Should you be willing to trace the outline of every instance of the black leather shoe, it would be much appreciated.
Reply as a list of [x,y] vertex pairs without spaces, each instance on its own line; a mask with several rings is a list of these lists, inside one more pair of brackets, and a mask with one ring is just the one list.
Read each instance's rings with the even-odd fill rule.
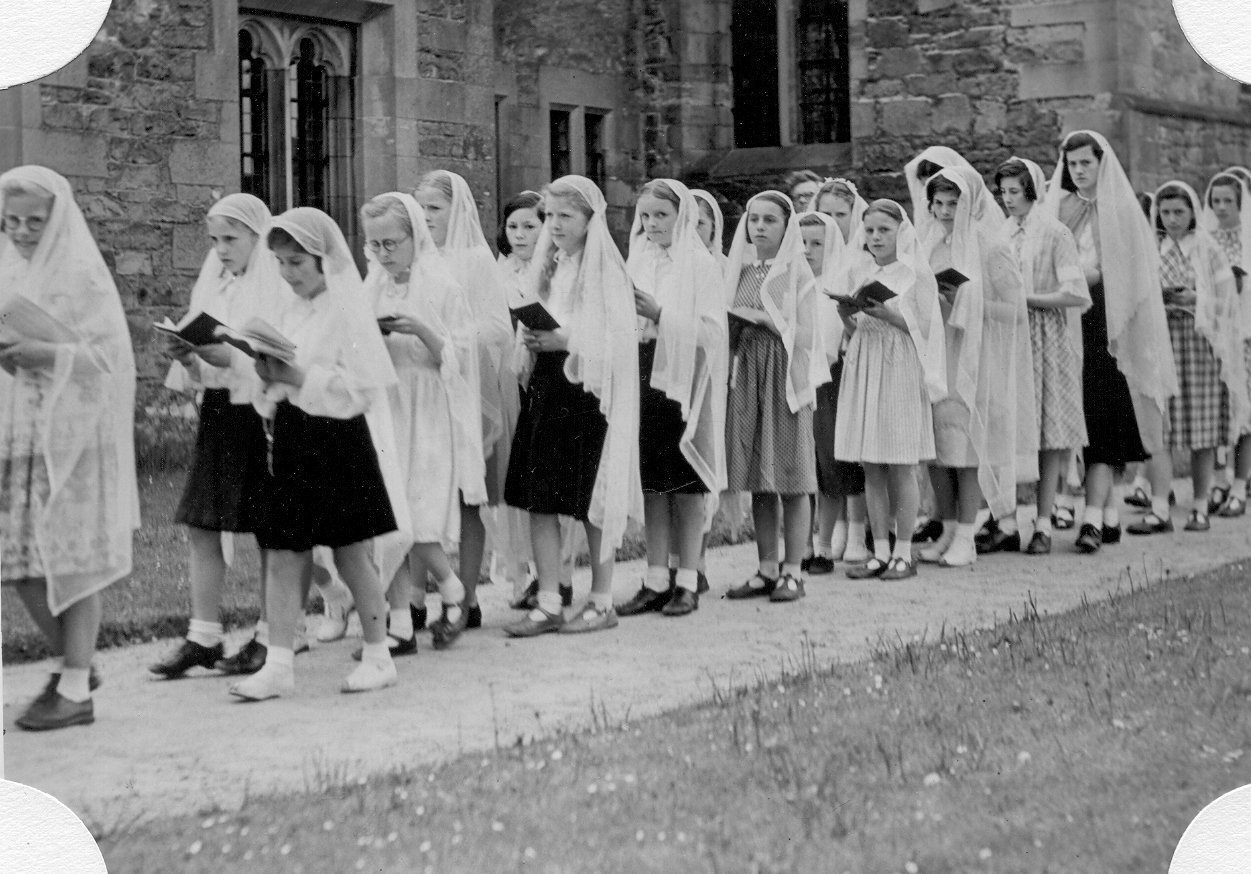
[[424,604],[418,606],[410,603],[410,614],[414,631],[425,629],[428,619],[428,610]]
[[1122,536],[1122,529],[1119,524],[1116,526],[1102,526],[1101,537],[1103,544],[1107,545],[1119,543]]
[[40,696],[33,701],[25,713],[14,721],[22,729],[31,731],[52,730],[77,725],[85,725],[94,722],[93,701],[89,698],[83,702],[71,702],[54,690],[49,694]]
[[704,572],[698,570],[697,575],[697,594],[701,595],[707,593],[710,589],[710,585]]
[[1092,524],[1083,524],[1080,529],[1078,537],[1075,544],[1077,551],[1087,554],[1098,552],[1102,545],[1102,533],[1099,527]]
[[623,604],[614,607],[619,617],[639,615],[650,612],[660,612],[669,600],[675,588],[665,592],[658,592],[643,586],[632,598]]
[[482,623],[482,612],[480,604],[475,604],[466,608],[467,616],[467,621],[466,628],[471,629],[477,629],[481,627]]
[[221,643],[208,648],[188,640],[184,640],[178,649],[170,656],[163,661],[152,665],[149,669],[151,673],[171,679],[179,678],[192,667],[214,668],[223,655],[224,649]]
[[813,556],[806,571],[811,575],[822,575],[832,573],[835,566],[834,560],[830,557],[826,556]]
[[[777,584],[777,580],[768,578],[757,572],[752,579],[738,587],[730,589],[724,594],[727,599],[744,599],[770,596]],[[758,578],[764,581],[764,585],[757,588],[751,586],[750,583]]]
[[573,588],[571,584],[569,585],[560,585],[559,590],[562,606],[567,607],[571,606],[573,601]]
[[988,554],[1000,552],[1021,552],[1021,542],[1019,532],[1014,532],[1008,535],[996,527],[995,532],[988,538],[976,542],[976,549],[979,554]]
[[533,579],[527,586],[520,597],[509,603],[510,609],[528,611],[537,608],[537,599],[539,588],[538,579]]
[[943,530],[942,522],[939,520],[930,520],[926,524],[915,531],[912,540],[913,543],[931,543],[936,541],[941,537]]
[[1128,526],[1127,531],[1132,534],[1139,535],[1147,535],[1174,532],[1174,525],[1171,518],[1162,519],[1153,513],[1149,513],[1139,522]]
[[975,546],[979,547],[984,543],[991,541],[1002,533],[995,518],[990,518],[975,535]]
[[1036,531],[1033,536],[1025,551],[1028,555],[1043,555],[1051,553],[1051,536],[1044,532]]
[[445,649],[451,646],[459,637],[468,625],[469,611],[461,602],[459,614],[457,621],[449,621],[448,614],[449,605],[444,604],[441,615],[430,627],[433,647],[437,650]]
[[817,557],[815,554],[806,557],[801,560],[801,570],[806,573],[810,570],[812,561]]
[[217,663],[215,667],[224,673],[230,675],[247,675],[255,673],[264,666],[267,656],[267,647],[253,637],[241,647],[239,651],[230,657],[221,659]]
[[687,589],[677,587],[672,593],[660,611],[662,615],[671,617],[687,615],[698,609],[698,594]]

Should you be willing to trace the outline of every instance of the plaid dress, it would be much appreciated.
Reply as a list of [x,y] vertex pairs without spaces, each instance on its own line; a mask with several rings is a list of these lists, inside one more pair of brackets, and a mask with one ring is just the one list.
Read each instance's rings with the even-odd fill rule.
[[[1171,449],[1196,450],[1216,447],[1224,442],[1229,429],[1230,411],[1228,393],[1220,379],[1219,364],[1209,342],[1197,333],[1193,308],[1169,307],[1167,311],[1169,332],[1180,388],[1179,394],[1169,400],[1169,414],[1166,426],[1166,445]],[[1183,288],[1192,292],[1196,286],[1194,267],[1178,246],[1167,246],[1161,253],[1161,283],[1164,288]]]
[[[1217,228],[1210,232],[1228,261],[1232,265],[1242,265],[1242,252],[1241,229],[1236,227],[1231,229]],[[1251,392],[1251,339],[1244,340],[1244,377],[1247,383],[1249,395]],[[1251,419],[1240,423],[1239,430],[1240,435],[1251,435]],[[1242,307],[1251,306],[1251,302],[1244,298],[1240,303]],[[1247,289],[1239,294],[1251,294],[1251,289]],[[1244,282],[1251,283],[1251,280],[1244,279]]]

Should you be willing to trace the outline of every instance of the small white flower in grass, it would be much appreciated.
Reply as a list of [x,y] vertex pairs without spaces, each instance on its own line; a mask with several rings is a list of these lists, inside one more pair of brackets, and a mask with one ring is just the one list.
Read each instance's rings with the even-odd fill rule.
[[881,689],[883,685],[883,677],[879,674],[874,676],[874,687],[877,689]]
[[430,852],[432,845],[430,841],[426,840],[421,843],[419,847],[419,852],[424,853]]
[[452,844],[455,845],[461,843],[463,836],[460,834],[455,834],[452,838]]
[[640,829],[636,833],[636,842],[643,842],[646,836],[644,831]]
[[598,786],[595,784],[589,784],[586,788],[587,794],[595,794],[598,790]]
[[666,838],[666,834],[663,830],[657,833],[657,840],[663,842]]
[[505,826],[502,822],[498,821],[493,821],[491,827],[493,831],[498,832],[502,832],[505,830]]
[[636,777],[632,774],[628,774],[623,777],[623,781],[627,784],[632,784],[636,782]]
[[210,817],[205,819],[202,825],[203,829],[209,829],[213,827],[216,823],[216,818]]
[[924,821],[925,817],[925,812],[919,810],[914,813],[915,820],[919,822]]
[[1126,729],[1126,723],[1117,717],[1112,720],[1112,727],[1122,730]]
[[323,824],[323,829],[328,832],[333,830],[335,826],[332,820],[326,820]]
[[398,838],[398,833],[393,831],[393,832],[389,833],[387,837],[387,842],[395,842]]
[[533,847],[527,847],[524,852],[525,858],[530,859],[534,859],[537,854]]
[[188,847],[187,852],[190,855],[195,855],[199,853],[203,846],[202,841],[197,840]]
[[685,842],[687,838],[686,834],[683,832],[677,832],[676,839],[680,842]]
[[967,745],[959,744],[956,749],[957,754],[962,755],[968,752]]
[[978,854],[980,860],[984,861],[989,860],[992,856],[992,851],[988,848],[982,848]]
[[941,776],[935,772],[931,772],[923,777],[923,785],[927,787],[935,786],[941,784],[942,780]]
[[229,854],[232,848],[231,844],[227,843],[222,846],[221,852],[224,856],[224,854]]
[[910,861],[905,864],[904,869],[907,874],[918,874],[919,870],[918,865],[914,862]]
[[291,851],[291,845],[288,843],[281,846],[279,851],[281,855],[288,855]]
[[851,696],[852,692],[851,688],[849,687],[844,687],[843,692],[844,696]]
[[424,815],[425,811],[424,805],[418,805],[416,808],[415,813],[418,817]]
[[225,834],[233,834],[236,830],[236,825],[229,825],[225,830]]
[[248,835],[249,831],[250,831],[249,827],[245,826],[240,829],[239,833],[241,837]]
[[1017,765],[1022,766],[1028,764],[1031,760],[1031,754],[1027,751],[1020,751],[1017,756]]
[[550,756],[551,760],[556,761],[560,761],[563,757],[563,752],[560,750],[554,750]]
[[253,859],[254,855],[253,851],[249,850],[244,853],[243,860],[245,861],[249,861]]

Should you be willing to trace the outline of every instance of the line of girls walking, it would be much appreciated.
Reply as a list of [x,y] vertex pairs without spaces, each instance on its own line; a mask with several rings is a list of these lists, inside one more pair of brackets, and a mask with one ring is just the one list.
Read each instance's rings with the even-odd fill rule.
[[[1169,530],[1170,449],[1191,450],[1195,497],[1185,528],[1205,531],[1210,513],[1242,514],[1251,464],[1251,332],[1231,265],[1243,265],[1249,175],[1235,169],[1212,180],[1203,199],[1181,181],[1160,187],[1146,219],[1108,141],[1088,130],[1065,137],[1051,182],[1033,162],[1014,158],[995,170],[1006,218],[980,175],[951,149],[930,148],[905,168],[916,223],[896,201],[865,202],[848,180],[812,180],[808,192],[765,191],[750,199],[725,257],[718,200],[672,179],[648,182],[638,200],[626,259],[611,240],[604,196],[591,181],[572,175],[506,205],[498,264],[487,245],[468,183],[446,170],[426,175],[413,193],[380,194],[361,209],[370,269],[363,281],[340,230],[326,213],[301,207],[274,218],[256,198],[232,194],[213,205],[205,222],[211,245],[190,306],[235,326],[260,317],[295,343],[295,361],[253,360],[229,344],[190,347],[171,340],[171,386],[203,394],[196,457],[176,518],[190,528],[193,613],[186,640],[151,671],[169,679],[201,666],[241,675],[231,693],[258,701],[291,691],[303,601],[316,579],[328,605],[322,640],[341,638],[354,609],[365,637],[343,691],[375,690],[396,682],[394,656],[416,651],[416,632],[427,624],[437,648],[482,623],[475,592],[489,526],[512,571],[521,618],[504,629],[515,637],[602,630],[635,613],[692,614],[707,584],[702,561],[713,508],[722,491],[750,493],[760,564],[727,598],[795,601],[804,595],[804,575],[846,560],[851,578],[903,579],[917,573],[912,549],[925,468],[940,531],[914,558],[953,568],[970,565],[980,552],[1018,549],[1016,485],[1039,480],[1031,555],[1050,551],[1055,490],[1075,449],[1085,466],[1086,508],[1075,546],[1088,553],[1120,538],[1118,473],[1143,461],[1151,511],[1128,531],[1145,535]],[[54,676],[18,724],[37,729],[89,722],[98,590],[130,572],[129,534],[139,525],[133,466],[133,362],[115,289],[65,180],[43,168],[20,168],[0,178],[7,243],[1,255],[8,288],[43,305],[88,339],[79,345],[23,341],[0,348],[0,363],[12,374],[3,408],[5,585],[15,585],[59,657]],[[263,618],[243,649],[226,658],[219,609],[232,534],[254,533],[263,553]],[[641,588],[624,604],[612,604],[613,556],[631,519],[646,526],[649,567]],[[574,610],[569,586],[573,525],[582,522],[592,557],[592,593]],[[1215,448],[1234,446],[1237,468],[1218,509],[1208,505]],[[508,309],[540,301],[561,327],[541,332],[512,323]],[[68,469],[106,484],[86,490],[57,475],[66,446],[99,458]],[[894,295],[853,305],[838,300],[875,281]],[[437,584],[441,614],[428,623],[423,601],[428,578]],[[998,528],[979,544],[977,517],[991,514]]]

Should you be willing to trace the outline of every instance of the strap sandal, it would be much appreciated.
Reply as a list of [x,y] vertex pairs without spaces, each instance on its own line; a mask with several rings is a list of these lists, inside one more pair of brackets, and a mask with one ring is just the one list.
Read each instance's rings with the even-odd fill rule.
[[914,577],[917,575],[915,564],[899,557],[891,558],[885,571],[881,574],[880,579],[885,580],[899,580]]
[[875,557],[870,558],[866,563],[848,568],[846,574],[849,579],[860,580],[880,577],[884,574],[888,567],[888,561],[884,561]]
[[1229,518],[1240,517],[1244,515],[1246,511],[1246,501],[1236,496],[1231,495],[1225,503],[1220,509],[1217,515],[1223,518]]
[[1191,511],[1187,522],[1184,527],[1184,530],[1190,532],[1202,532],[1210,530],[1210,520],[1208,514],[1204,513],[1196,508]]

